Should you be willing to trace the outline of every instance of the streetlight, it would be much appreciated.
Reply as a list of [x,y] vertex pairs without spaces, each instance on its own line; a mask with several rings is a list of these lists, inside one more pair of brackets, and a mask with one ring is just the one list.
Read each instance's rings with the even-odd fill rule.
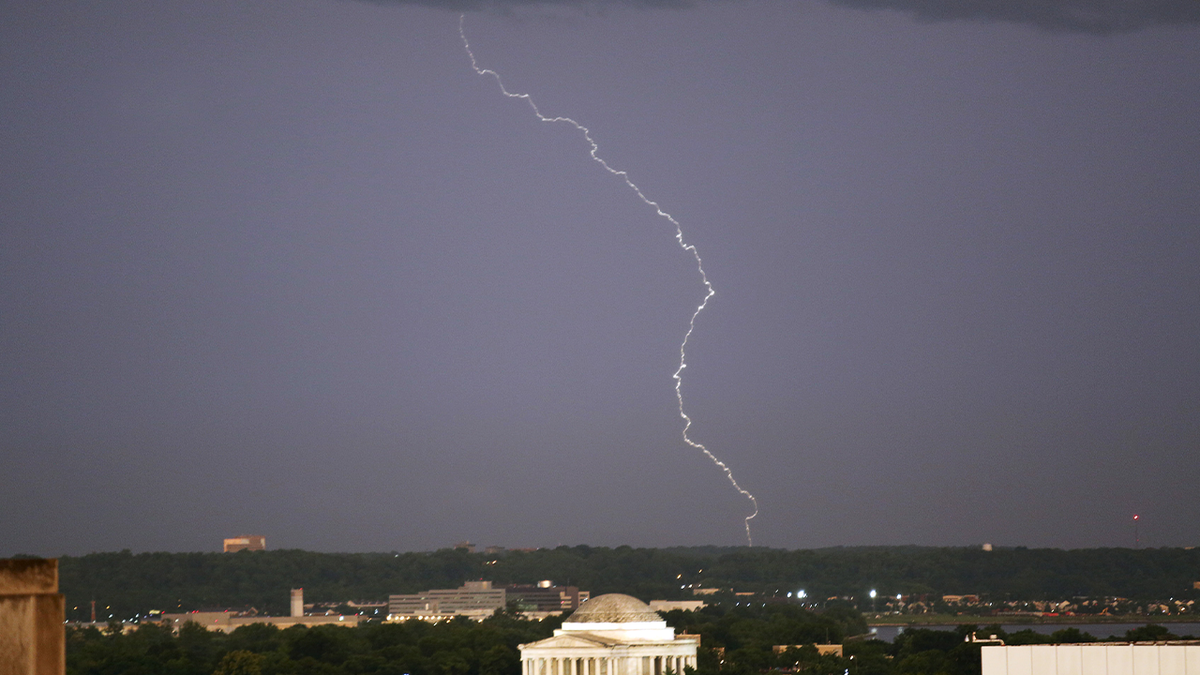
[[872,612],[875,612],[875,599],[877,595],[876,589],[870,589],[869,596],[872,600]]

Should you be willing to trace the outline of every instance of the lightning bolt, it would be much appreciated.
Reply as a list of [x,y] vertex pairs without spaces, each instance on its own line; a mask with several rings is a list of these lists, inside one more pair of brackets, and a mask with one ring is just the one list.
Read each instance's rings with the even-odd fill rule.
[[702,260],[695,246],[685,242],[682,228],[679,222],[656,202],[648,198],[630,178],[626,171],[614,169],[599,154],[599,146],[592,137],[588,128],[569,117],[543,115],[529,94],[509,92],[496,71],[479,66],[465,33],[465,14],[460,14],[459,33],[473,69],[478,76],[489,75],[494,78],[502,94],[509,98],[524,100],[541,122],[568,124],[580,132],[590,147],[590,157],[611,174],[619,178],[635,193],[638,198],[674,227],[676,240],[682,249],[693,256],[706,290],[705,296],[695,310],[680,346],[680,358],[678,367],[673,376],[680,417],[686,422],[681,435],[686,444],[703,452],[725,475],[735,490],[751,501],[754,511],[744,521],[748,545],[753,546],[750,521],[758,515],[759,509],[757,501],[753,494],[741,487],[733,476],[732,470],[703,444],[694,441],[687,435],[693,420],[685,413],[682,392],[682,373],[686,366],[686,347],[695,327],[696,319],[716,293],[704,270]]

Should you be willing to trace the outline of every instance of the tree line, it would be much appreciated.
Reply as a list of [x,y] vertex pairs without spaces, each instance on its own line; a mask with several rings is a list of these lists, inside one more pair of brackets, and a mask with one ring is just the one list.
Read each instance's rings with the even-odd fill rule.
[[552,549],[480,553],[452,549],[412,553],[321,553],[297,550],[226,553],[98,553],[60,558],[60,590],[66,595],[68,620],[88,619],[91,600],[96,600],[98,619],[126,619],[149,610],[184,611],[209,608],[254,607],[266,614],[286,614],[289,588],[303,587],[307,601],[384,600],[390,594],[412,593],[432,588],[454,588],[471,579],[488,579],[498,584],[529,583],[544,579],[598,593],[623,592],[645,600],[691,598],[694,587],[777,595],[805,588],[808,597],[862,596],[871,588],[885,595],[981,594],[1000,600],[1115,596],[1136,599],[1200,597],[1192,584],[1200,579],[1200,549],[1082,549],[1076,550],[1009,548],[855,547],[787,551],[761,548],[653,548],[566,546]]
[[[548,637],[563,623],[560,617],[531,622],[501,610],[479,624],[463,618],[436,624],[414,621],[399,623],[366,622],[356,626],[294,626],[284,629],[266,623],[243,626],[226,635],[189,622],[174,633],[170,627],[147,621],[128,633],[115,620],[107,629],[67,628],[67,674],[72,675],[520,675],[519,645]],[[667,622],[678,631],[701,636],[697,668],[678,675],[840,675],[848,671],[857,675],[906,675],[912,673],[943,673],[947,675],[977,675],[980,671],[980,645],[967,639],[977,628],[963,625],[952,631],[909,629],[889,643],[868,639],[864,617],[851,607],[836,604],[819,612],[781,603],[754,606],[708,607],[696,612],[674,611],[666,614]],[[1047,637],[1029,630],[1007,633],[999,625],[981,629],[982,635],[997,635],[1009,644],[1095,641],[1094,637],[1071,627]],[[1164,626],[1146,626],[1126,633],[1129,640],[1160,640],[1174,638]],[[815,644],[843,644],[842,654],[820,653]]]
[[93,627],[68,629],[66,645],[67,674],[78,675],[265,675],[310,673],[325,675],[520,675],[519,644],[547,637],[561,621],[526,621],[502,614],[480,623],[462,619],[433,624],[417,621],[398,623],[371,622],[352,627],[329,625],[312,627],[296,626],[283,629],[267,624],[250,624],[228,634],[210,631],[196,623],[186,623],[175,633],[167,626],[147,621],[126,634],[116,622],[103,631]]

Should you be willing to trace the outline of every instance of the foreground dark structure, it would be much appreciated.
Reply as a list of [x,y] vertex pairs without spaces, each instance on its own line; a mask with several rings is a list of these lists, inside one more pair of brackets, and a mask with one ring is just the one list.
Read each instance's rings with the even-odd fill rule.
[[58,561],[51,559],[20,559],[16,560],[0,560],[0,675],[52,675],[65,673],[64,628],[64,596],[58,593]]

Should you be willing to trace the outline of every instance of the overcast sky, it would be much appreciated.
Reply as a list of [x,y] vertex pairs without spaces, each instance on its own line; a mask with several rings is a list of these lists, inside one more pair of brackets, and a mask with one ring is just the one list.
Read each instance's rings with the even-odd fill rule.
[[716,290],[692,334],[682,388],[693,439],[708,446],[758,500],[754,545],[794,548],[863,544],[1133,546],[1135,512],[1142,546],[1200,545],[1200,10],[1194,1],[987,3],[890,0],[546,3],[132,0],[3,0],[0,21],[0,553],[73,554],[107,550],[215,551],[227,535],[265,534],[269,547],[338,551],[429,550],[464,540],[502,546],[743,544],[751,505],[701,453],[683,442],[672,378],[689,318],[705,292],[693,258],[676,243],[674,228],[589,157],[587,141],[567,124],[548,124],[472,69],[458,32],[459,8],[476,58],[550,115],[566,115],[589,127],[602,155],[680,222]]

